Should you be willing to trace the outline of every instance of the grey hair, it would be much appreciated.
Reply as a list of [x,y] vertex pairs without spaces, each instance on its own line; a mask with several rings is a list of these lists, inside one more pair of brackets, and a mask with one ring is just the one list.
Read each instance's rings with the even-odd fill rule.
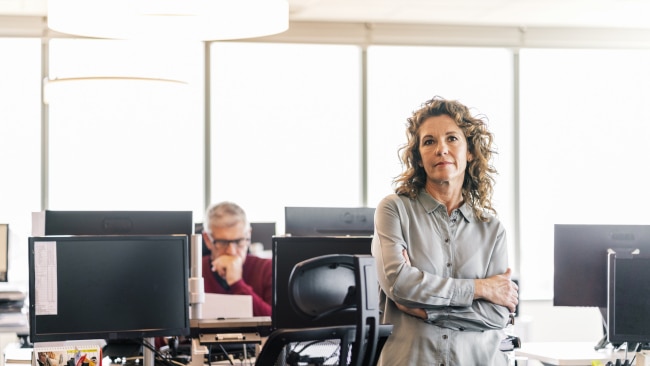
[[240,206],[235,203],[227,201],[213,204],[206,209],[204,221],[203,225],[206,232],[210,233],[210,227],[211,223],[220,227],[230,227],[235,225],[238,223],[243,222],[246,229],[250,229],[250,225],[245,212]]

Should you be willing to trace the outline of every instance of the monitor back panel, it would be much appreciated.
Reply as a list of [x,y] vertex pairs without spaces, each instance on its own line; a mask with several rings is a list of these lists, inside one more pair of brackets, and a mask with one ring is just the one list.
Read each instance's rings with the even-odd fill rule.
[[354,324],[354,314],[339,313],[335,320],[327,319],[320,321],[312,321],[307,319],[299,313],[294,311],[289,301],[289,278],[294,265],[307,259],[330,254],[349,254],[370,255],[372,237],[273,237],[273,291],[272,314],[272,329],[316,327],[336,325]]

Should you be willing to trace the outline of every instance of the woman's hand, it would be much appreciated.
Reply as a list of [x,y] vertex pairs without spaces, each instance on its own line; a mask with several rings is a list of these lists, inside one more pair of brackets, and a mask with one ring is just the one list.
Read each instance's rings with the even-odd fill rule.
[[[518,287],[516,283],[511,280],[511,270],[509,267],[505,273],[497,275],[484,279],[475,279],[475,294],[474,299],[484,299],[498,305],[506,306],[514,314],[518,301]],[[410,308],[396,303],[397,308],[406,313],[423,319],[427,319],[427,315],[424,309],[420,308]],[[410,267],[411,263],[406,249],[403,249],[402,253],[405,259],[405,264]]]
[[398,303],[395,303],[398,309],[408,314],[421,319],[426,320],[428,316],[427,315],[424,309],[420,308],[412,308],[402,305]]
[[475,279],[475,299],[484,299],[498,305],[506,306],[513,313],[515,312],[518,301],[518,286],[511,279],[511,270],[509,267],[505,273],[497,275],[484,279]]

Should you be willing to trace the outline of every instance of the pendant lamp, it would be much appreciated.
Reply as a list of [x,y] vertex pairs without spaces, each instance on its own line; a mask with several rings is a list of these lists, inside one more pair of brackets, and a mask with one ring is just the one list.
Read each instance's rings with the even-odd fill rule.
[[[137,86],[141,90],[147,91],[154,88],[159,90],[162,88],[172,90],[172,88],[187,87],[187,83],[179,80],[158,78],[121,76],[87,76],[83,77],[56,78],[52,79],[46,78],[43,81],[43,103],[48,104],[53,100],[63,97],[69,98],[77,93],[84,93],[87,95],[94,90],[109,90],[117,87],[117,89],[127,87],[132,89]],[[129,84],[125,83],[132,82]]]
[[55,31],[66,34],[96,38],[121,39],[174,39],[208,41],[213,40],[227,40],[260,37],[280,33],[288,29],[289,17],[288,0],[48,0],[48,27]]

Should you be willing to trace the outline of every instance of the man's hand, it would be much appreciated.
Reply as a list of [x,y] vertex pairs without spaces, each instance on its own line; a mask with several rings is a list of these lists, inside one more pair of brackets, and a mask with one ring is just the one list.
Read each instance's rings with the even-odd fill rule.
[[511,270],[509,267],[505,273],[497,275],[484,279],[475,279],[475,299],[484,299],[498,305],[506,306],[511,312],[515,312],[516,306],[518,303],[518,287],[511,279]]
[[241,280],[242,276],[243,261],[241,257],[226,254],[218,257],[212,261],[212,271],[217,273],[221,277],[225,279],[228,285],[232,285],[237,281]]

